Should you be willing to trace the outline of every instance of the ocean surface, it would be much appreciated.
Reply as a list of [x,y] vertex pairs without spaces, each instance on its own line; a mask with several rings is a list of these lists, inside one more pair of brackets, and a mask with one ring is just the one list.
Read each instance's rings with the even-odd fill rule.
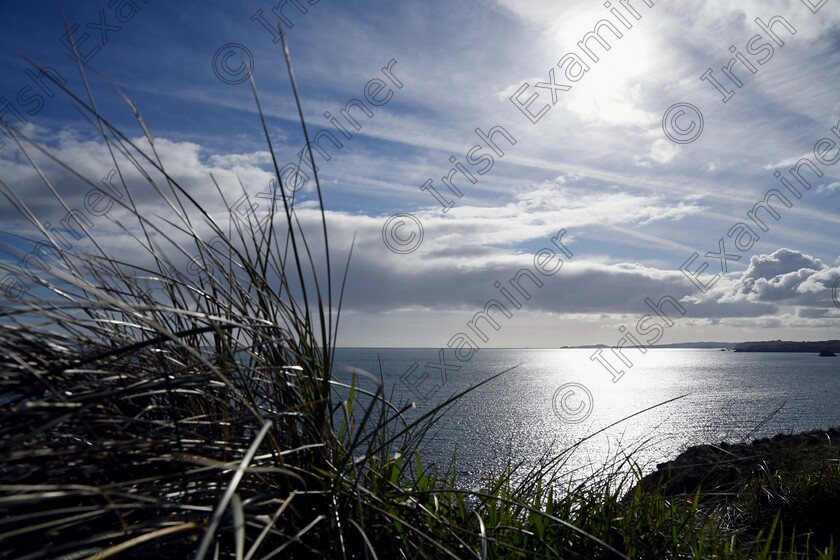
[[[645,474],[693,444],[731,442],[840,425],[840,358],[820,358],[815,354],[747,353],[702,349],[651,349],[645,354],[629,349],[626,355],[632,362],[618,382],[600,365],[590,359],[594,350],[482,349],[467,362],[459,362],[449,349],[441,356],[437,349],[338,349],[334,378],[349,381],[353,367],[363,370],[384,381],[385,390],[394,404],[415,403],[416,407],[405,414],[413,419],[452,395],[502,372],[507,372],[467,395],[447,414],[423,447],[423,459],[445,466],[457,449],[456,463],[463,481],[472,484],[497,471],[510,461],[531,465],[573,447],[562,468],[572,478],[584,477],[628,456]],[[360,374],[360,386],[371,389],[375,382]]]

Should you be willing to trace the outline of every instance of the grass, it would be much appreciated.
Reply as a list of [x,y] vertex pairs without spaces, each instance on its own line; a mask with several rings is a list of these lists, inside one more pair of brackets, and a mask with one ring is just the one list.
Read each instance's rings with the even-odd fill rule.
[[[144,140],[132,140],[98,112],[84,72],[85,93],[83,97],[56,83],[79,107],[107,147],[128,197],[114,200],[122,218],[110,220],[134,245],[117,250],[92,234],[74,250],[66,250],[11,186],[0,180],[4,196],[57,251],[49,272],[29,278],[36,286],[27,298],[0,317],[0,385],[5,401],[0,412],[0,558],[30,559],[171,558],[366,558],[653,558],[832,558],[836,525],[812,523],[836,515],[840,485],[836,464],[815,476],[767,470],[744,478],[727,501],[708,505],[699,492],[675,494],[662,486],[646,487],[626,474],[631,461],[583,481],[565,483],[559,474],[573,447],[535,467],[509,467],[476,492],[458,487],[456,468],[425,465],[419,454],[425,436],[462,394],[412,421],[385,397],[382,380],[362,372],[343,385],[331,375],[344,286],[333,279],[326,212],[315,173],[316,212],[297,209],[295,194],[285,191],[253,81],[254,98],[281,194],[268,222],[238,221],[219,182],[212,182],[226,209],[224,222],[215,218],[202,195],[182,186],[164,167],[153,138],[129,99]],[[97,185],[18,129],[14,142],[63,209],[70,210],[57,185],[66,178]],[[203,273],[189,277],[171,264],[193,258]],[[150,286],[165,294],[163,301],[150,295]]]

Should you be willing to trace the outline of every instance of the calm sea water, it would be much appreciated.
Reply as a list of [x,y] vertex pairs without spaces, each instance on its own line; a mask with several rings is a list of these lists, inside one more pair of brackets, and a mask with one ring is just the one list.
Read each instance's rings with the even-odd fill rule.
[[[384,379],[385,387],[394,402],[416,402],[415,414],[425,412],[444,398],[506,370],[512,370],[465,397],[446,417],[424,449],[427,460],[445,464],[457,448],[457,467],[468,480],[478,480],[512,460],[532,464],[544,456],[556,453],[617,422],[619,423],[578,446],[565,468],[584,475],[629,452],[645,473],[691,445],[765,437],[781,432],[794,432],[840,425],[840,358],[820,358],[814,354],[740,353],[711,350],[665,349],[649,350],[647,354],[627,353],[634,364],[618,382],[590,358],[593,350],[560,350],[482,349],[467,363],[459,363],[448,350],[444,357],[448,371],[443,378],[437,349],[339,349],[335,377],[346,381],[350,376],[342,367],[358,367]],[[580,384],[587,389],[565,390],[555,397],[559,388],[570,383]],[[641,411],[680,396],[684,397],[634,416]]]

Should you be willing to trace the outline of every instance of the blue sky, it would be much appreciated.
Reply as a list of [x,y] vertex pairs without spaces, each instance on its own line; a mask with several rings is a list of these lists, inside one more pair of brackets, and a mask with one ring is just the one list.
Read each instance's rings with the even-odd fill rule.
[[[840,0],[702,1],[616,1],[478,0],[385,2],[320,0],[165,3],[161,0],[52,2],[0,1],[0,109],[6,121],[45,144],[96,182],[112,168],[106,149],[67,98],[35,84],[20,53],[51,69],[77,92],[82,86],[64,38],[63,10],[88,69],[99,109],[134,138],[142,135],[125,103],[96,73],[106,76],[136,103],[172,174],[196,192],[211,188],[211,172],[233,193],[239,176],[252,196],[268,191],[271,174],[250,88],[239,70],[250,63],[281,163],[296,163],[303,142],[279,44],[266,26],[283,16],[310,132],[327,131],[342,145],[320,143],[329,160],[316,152],[335,255],[343,257],[356,234],[340,344],[362,346],[444,346],[462,331],[482,346],[553,347],[618,341],[623,326],[645,342],[838,338],[837,294],[840,166],[833,165],[840,122],[840,28]],[[60,219],[64,212],[41,193],[44,188],[7,136],[0,134],[0,178],[30,204],[40,220]],[[665,296],[673,297],[685,313],[672,306],[659,336],[638,323]],[[685,102],[702,113],[703,133],[693,139],[688,131],[698,115],[683,113],[665,127],[686,144],[673,141],[662,128],[667,109]],[[27,227],[6,200],[0,203],[5,242]],[[498,291],[525,268],[543,285],[523,283],[514,304]],[[564,265],[549,275],[535,270],[534,255],[551,248]],[[56,185],[66,199],[82,208],[88,188],[70,180]],[[310,182],[300,191],[302,222],[316,219]],[[417,219],[386,231],[399,254],[383,243],[383,228],[391,216],[406,214]],[[478,334],[468,324],[495,299],[508,313],[495,309]],[[763,210],[747,215],[774,188],[787,198],[770,199],[778,218]],[[423,226],[422,244],[414,248],[409,235],[418,222]],[[424,185],[429,181],[452,207],[447,211]],[[701,77],[709,68],[730,99]],[[340,114],[354,98],[366,106],[349,109],[356,126]],[[738,238],[738,223],[746,224],[759,239]],[[492,139],[497,150],[476,134],[500,127]],[[569,258],[552,240],[562,229]],[[92,230],[102,236],[112,225],[101,219]],[[789,174],[797,166],[809,189]],[[607,49],[588,34],[598,29]],[[456,163],[472,175],[450,173]],[[705,255],[720,252],[721,239],[727,259]],[[801,165],[804,157],[822,176]],[[448,173],[456,191],[442,184]]]

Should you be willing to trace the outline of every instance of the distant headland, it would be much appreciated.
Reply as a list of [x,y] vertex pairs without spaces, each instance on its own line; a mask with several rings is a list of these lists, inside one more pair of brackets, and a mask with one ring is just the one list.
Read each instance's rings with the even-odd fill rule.
[[[688,342],[653,345],[652,349],[725,349],[737,352],[774,352],[797,353],[815,353],[825,355],[840,354],[840,340],[814,341],[788,341],[776,340],[774,341],[761,341],[736,343],[730,342]],[[563,349],[588,349],[609,348],[609,345],[598,344],[596,345],[574,346],[564,346]]]
[[777,341],[751,342],[747,342],[734,345],[733,350],[737,352],[777,352],[800,353],[818,353],[828,355],[840,353],[840,340],[834,340],[810,342]]

